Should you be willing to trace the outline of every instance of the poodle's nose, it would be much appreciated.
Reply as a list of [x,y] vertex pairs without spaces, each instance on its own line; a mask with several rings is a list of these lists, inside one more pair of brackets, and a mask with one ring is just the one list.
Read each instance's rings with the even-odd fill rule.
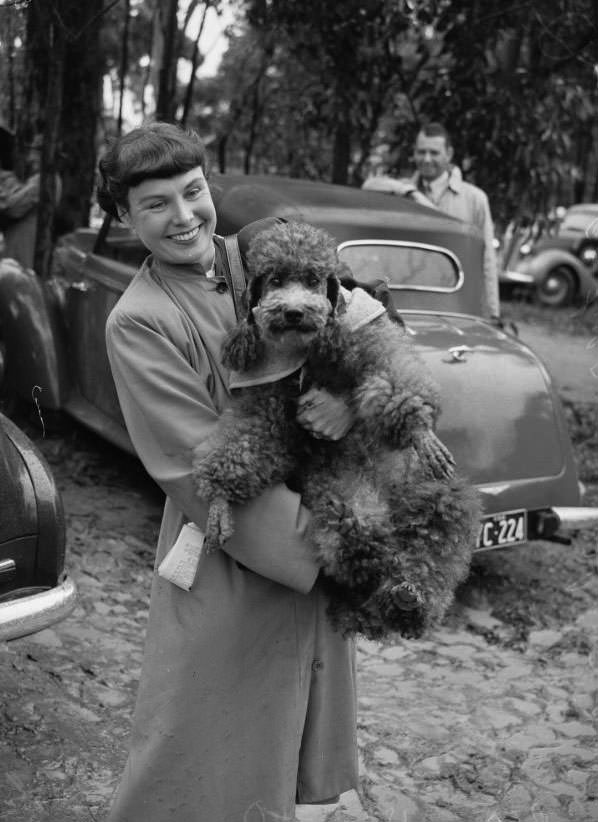
[[301,321],[303,319],[304,313],[301,309],[287,309],[284,313],[285,321],[290,325],[298,325]]

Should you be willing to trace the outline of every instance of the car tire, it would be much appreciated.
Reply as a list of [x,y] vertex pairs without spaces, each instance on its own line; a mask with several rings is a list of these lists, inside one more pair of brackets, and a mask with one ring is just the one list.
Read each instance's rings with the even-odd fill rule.
[[567,265],[558,265],[548,271],[538,284],[536,293],[538,301],[544,305],[552,307],[560,307],[565,306],[571,303],[577,291],[577,285],[575,273]]

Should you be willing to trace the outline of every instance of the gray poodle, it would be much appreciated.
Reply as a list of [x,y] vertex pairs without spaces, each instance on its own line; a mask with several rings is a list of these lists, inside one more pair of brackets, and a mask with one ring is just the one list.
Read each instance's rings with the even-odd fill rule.
[[[480,506],[477,491],[454,473],[453,458],[432,430],[440,407],[437,392],[403,327],[384,313],[363,325],[352,323],[338,278],[347,271],[338,259],[333,238],[308,224],[281,223],[255,236],[248,250],[247,315],[226,339],[222,362],[250,385],[232,391],[232,404],[222,417],[217,444],[208,456],[196,455],[194,473],[198,496],[210,502],[206,537],[208,550],[221,546],[234,530],[230,504],[248,501],[273,484],[282,482],[299,492],[311,513],[310,538],[322,569],[321,578],[329,596],[329,616],[339,631],[379,638],[393,631],[414,638],[442,619],[458,584],[467,574],[479,526]],[[310,385],[347,398],[356,419],[349,433],[337,442],[314,438],[296,421],[297,397]],[[264,374],[280,372],[281,362],[287,365],[282,378],[264,383]],[[359,299],[359,289],[353,290],[350,300]]]

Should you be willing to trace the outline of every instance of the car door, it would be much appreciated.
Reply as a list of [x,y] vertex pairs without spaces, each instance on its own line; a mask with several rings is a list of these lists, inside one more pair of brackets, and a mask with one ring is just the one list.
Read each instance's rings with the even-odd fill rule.
[[81,231],[79,242],[69,242],[62,255],[62,266],[66,280],[64,312],[70,379],[70,388],[64,407],[73,416],[119,446],[131,450],[130,442],[124,428],[106,351],[105,328],[107,317],[134,275],[146,252],[130,235],[121,242],[119,235],[108,243],[102,255],[85,249],[85,232]]

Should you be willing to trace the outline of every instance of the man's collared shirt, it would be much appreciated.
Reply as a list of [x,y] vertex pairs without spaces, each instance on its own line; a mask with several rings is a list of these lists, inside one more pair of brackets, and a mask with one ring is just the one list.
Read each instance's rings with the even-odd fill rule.
[[448,171],[445,171],[437,178],[431,181],[422,180],[422,187],[425,194],[434,204],[438,206],[443,195],[449,184],[449,175]]

